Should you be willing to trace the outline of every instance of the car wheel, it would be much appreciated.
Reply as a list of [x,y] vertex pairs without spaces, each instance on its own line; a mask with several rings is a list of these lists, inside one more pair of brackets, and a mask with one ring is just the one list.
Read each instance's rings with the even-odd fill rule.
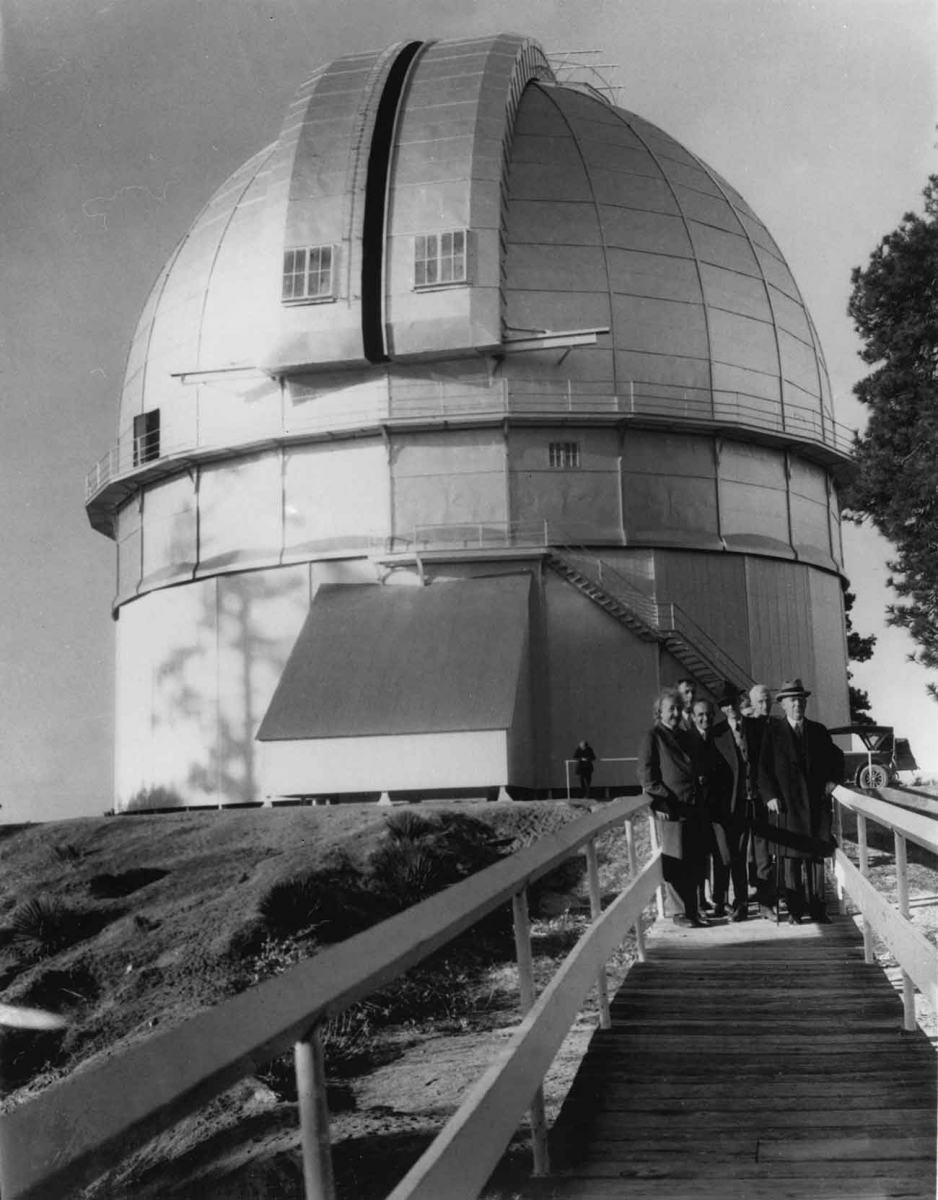
[[887,770],[883,766],[876,764],[863,766],[859,773],[858,782],[860,787],[867,789],[878,789],[886,786],[889,778]]

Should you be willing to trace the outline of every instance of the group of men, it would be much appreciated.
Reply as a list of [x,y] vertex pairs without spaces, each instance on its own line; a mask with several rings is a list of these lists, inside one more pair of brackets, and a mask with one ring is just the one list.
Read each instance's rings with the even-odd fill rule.
[[809,692],[798,678],[785,682],[775,695],[784,715],[773,718],[770,688],[757,683],[747,695],[727,683],[715,702],[697,697],[695,681],[686,678],[660,693],[655,702],[655,727],[643,738],[638,757],[638,777],[657,817],[670,915],[679,925],[704,926],[713,918],[748,919],[751,886],[760,915],[777,921],[779,900],[784,896],[789,923],[798,924],[805,918],[828,924],[825,896],[824,859],[833,852],[831,794],[843,777],[843,756],[822,724],[805,717]]

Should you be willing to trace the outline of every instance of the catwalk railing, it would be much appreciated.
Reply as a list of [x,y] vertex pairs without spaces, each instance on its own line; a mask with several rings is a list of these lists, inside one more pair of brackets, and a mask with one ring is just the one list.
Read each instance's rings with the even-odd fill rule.
[[550,386],[545,381],[498,378],[474,388],[443,382],[374,381],[382,389],[363,398],[361,390],[333,385],[332,390],[306,391],[296,385],[290,388],[283,406],[263,425],[251,426],[251,434],[224,430],[216,435],[201,434],[197,392],[193,396],[193,437],[171,440],[167,430],[135,436],[132,426],[120,432],[117,443],[87,473],[85,483],[86,502],[109,483],[160,462],[217,453],[228,447],[379,427],[388,423],[425,421],[440,418],[468,419],[494,417],[597,417],[648,418],[660,423],[716,428],[733,427],[822,446],[843,457],[852,453],[854,430],[834,420],[831,410],[737,392],[671,386],[629,381],[616,393],[606,386],[561,379]]
[[[631,927],[635,929],[639,959],[645,959],[640,916],[662,880],[660,855],[655,852],[639,871],[632,822],[647,810],[644,796],[616,800],[446,891],[444,903],[436,896],[199,1015],[96,1066],[73,1074],[0,1119],[0,1191],[5,1200],[59,1200],[120,1163],[137,1149],[288,1049],[294,1048],[299,1102],[299,1122],[307,1200],[328,1200],[334,1195],[320,1030],[323,1023],[427,958],[502,905],[512,903],[523,1021],[496,1061],[474,1085],[434,1142],[390,1194],[391,1200],[468,1200],[482,1189],[528,1109],[530,1113],[535,1174],[545,1174],[548,1164],[542,1081],[592,986],[598,986],[601,1025],[611,1025],[605,971],[607,961]],[[586,854],[592,922],[541,996],[535,997],[527,900],[527,887],[581,850]],[[596,838],[625,822],[630,871],[629,884],[608,908],[602,911]]]
[[[834,863],[839,895],[846,894],[862,915],[865,962],[874,963],[873,940],[874,935],[886,946],[902,970],[904,1029],[916,1029],[915,998],[916,987],[932,1009],[938,1012],[938,950],[910,921],[907,855],[907,841],[938,855],[938,822],[931,817],[918,814],[841,786],[834,793],[836,804],[835,822],[838,844]],[[892,832],[896,875],[896,906],[869,881],[868,820]],[[858,866],[854,864],[843,849],[843,817],[845,810],[856,818]]]

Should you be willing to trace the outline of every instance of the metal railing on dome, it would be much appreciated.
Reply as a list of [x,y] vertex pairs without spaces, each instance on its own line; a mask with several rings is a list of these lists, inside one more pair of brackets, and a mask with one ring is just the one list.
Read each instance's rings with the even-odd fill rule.
[[344,401],[342,388],[294,390],[293,400],[277,421],[250,431],[172,442],[165,435],[154,445],[128,428],[119,435],[118,442],[85,476],[86,503],[111,482],[175,458],[216,454],[228,447],[281,442],[316,435],[443,418],[464,419],[511,416],[568,418],[599,416],[645,419],[704,429],[731,427],[798,440],[848,456],[852,450],[854,430],[834,420],[830,410],[721,389],[676,387],[632,380],[615,392],[607,386],[570,380],[492,379],[476,385],[444,381],[388,379],[375,381],[381,390],[371,398]]

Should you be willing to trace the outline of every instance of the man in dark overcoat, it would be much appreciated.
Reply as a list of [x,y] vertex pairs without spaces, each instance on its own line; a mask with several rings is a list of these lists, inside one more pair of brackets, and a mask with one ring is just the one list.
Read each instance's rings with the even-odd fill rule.
[[[713,704],[706,698],[693,701],[692,712],[693,729],[690,735],[697,761],[697,770],[701,799],[707,817],[706,843],[703,850],[698,883],[698,909],[709,916],[722,917],[726,915],[725,894],[722,905],[718,902],[716,882],[719,872],[729,864],[729,851],[722,822],[729,788],[727,766],[715,744],[715,712]],[[706,899],[706,886],[709,882],[713,904]]]
[[715,915],[724,913],[731,879],[733,888],[733,921],[739,922],[748,918],[748,852],[752,810],[754,765],[751,761],[737,689],[728,683],[716,701],[726,720],[714,737],[714,745],[721,755],[726,768],[724,793],[721,797],[719,822],[726,855],[720,862],[714,857],[714,891]]
[[767,838],[768,814],[765,801],[760,792],[759,765],[764,734],[771,721],[772,695],[767,685],[757,683],[749,690],[750,715],[744,717],[743,722],[747,750],[751,771],[752,801],[752,828],[749,845],[750,880],[755,888],[760,915],[775,921],[777,898],[774,877],[774,847]]
[[811,693],[805,689],[800,679],[796,678],[783,684],[776,697],[785,712],[785,719],[771,722],[766,729],[762,745],[759,769],[760,787],[769,812],[775,815],[777,850],[784,873],[784,883],[790,923],[799,924],[806,911],[816,922],[829,923],[825,901],[824,858],[833,853],[831,793],[843,778],[843,754],[834,744],[823,724],[805,718],[806,702]]
[[703,809],[700,795],[695,751],[689,735],[681,726],[682,705],[677,689],[664,689],[656,698],[654,708],[655,726],[643,736],[637,752],[637,775],[644,792],[651,800],[661,852],[668,912],[677,925],[700,926],[706,923],[700,916],[697,900],[697,884],[706,841]]

